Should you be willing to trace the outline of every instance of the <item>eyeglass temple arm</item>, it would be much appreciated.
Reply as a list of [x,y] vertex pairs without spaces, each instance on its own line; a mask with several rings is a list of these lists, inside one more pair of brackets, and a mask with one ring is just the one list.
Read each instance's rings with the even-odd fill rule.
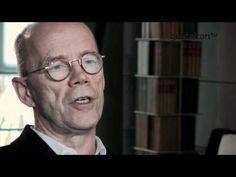
[[23,77],[27,77],[29,75],[40,71],[48,69],[48,67],[43,67],[45,68],[41,68],[31,72],[24,74]]

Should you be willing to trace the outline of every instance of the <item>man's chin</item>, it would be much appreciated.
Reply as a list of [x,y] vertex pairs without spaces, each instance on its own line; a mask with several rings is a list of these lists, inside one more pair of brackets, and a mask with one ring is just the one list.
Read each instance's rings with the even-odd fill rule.
[[101,119],[96,115],[97,116],[87,114],[85,115],[76,115],[71,122],[75,122],[73,124],[78,126],[85,127],[92,127],[96,126],[98,122]]

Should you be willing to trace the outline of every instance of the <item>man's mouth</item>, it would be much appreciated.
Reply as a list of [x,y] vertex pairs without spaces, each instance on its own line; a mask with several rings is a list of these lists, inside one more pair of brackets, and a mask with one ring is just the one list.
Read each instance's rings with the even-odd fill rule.
[[87,104],[91,102],[93,98],[88,96],[81,96],[83,97],[78,97],[77,100],[76,98],[74,102],[78,104]]

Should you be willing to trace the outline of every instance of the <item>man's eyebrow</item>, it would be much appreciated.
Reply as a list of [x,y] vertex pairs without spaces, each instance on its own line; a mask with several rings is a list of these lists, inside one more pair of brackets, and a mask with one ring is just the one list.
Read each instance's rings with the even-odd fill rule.
[[81,52],[79,56],[81,56],[87,53],[98,53],[98,51],[94,50],[86,50],[82,52]]
[[[49,63],[54,60],[61,59],[67,60],[70,59],[68,56],[64,55],[50,56],[49,55],[43,58],[43,64],[42,62],[43,65],[47,63]],[[95,50],[86,50],[78,54],[79,55],[75,58],[77,58],[87,53],[99,53]]]
[[43,63],[46,64],[44,63],[49,63],[54,60],[61,59],[68,59],[68,57],[64,55],[59,55],[57,56],[45,56],[47,57],[43,58]]

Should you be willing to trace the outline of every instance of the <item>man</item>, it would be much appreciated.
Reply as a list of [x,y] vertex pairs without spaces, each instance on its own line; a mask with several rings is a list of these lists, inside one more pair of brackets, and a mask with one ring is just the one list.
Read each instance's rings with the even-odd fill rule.
[[103,111],[104,97],[103,93],[105,85],[103,70],[103,56],[98,53],[98,49],[93,34],[84,23],[36,23],[26,28],[18,37],[15,44],[18,64],[21,77],[15,77],[12,81],[14,88],[21,102],[28,106],[33,108],[35,123],[34,127],[27,125],[19,138],[9,145],[4,147],[0,148],[0,154],[33,155],[93,154],[109,154],[102,142],[96,135],[96,126],[100,119]]

